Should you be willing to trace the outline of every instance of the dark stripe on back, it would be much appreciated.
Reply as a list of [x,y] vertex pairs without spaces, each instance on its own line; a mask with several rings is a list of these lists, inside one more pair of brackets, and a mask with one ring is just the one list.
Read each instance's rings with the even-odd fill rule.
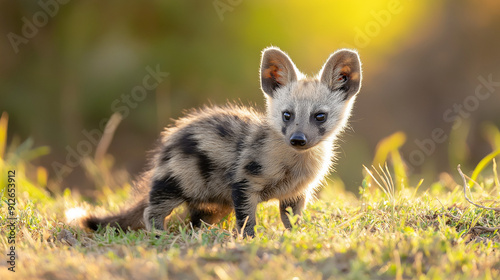
[[229,128],[229,124],[228,122],[224,122],[216,125],[216,129],[218,133],[219,136],[223,137],[230,136],[228,135],[232,134],[232,130],[231,132]]
[[167,146],[165,146],[165,148],[164,146],[162,150],[161,154],[162,152],[162,156],[161,158],[162,162],[168,162],[172,157],[171,151],[171,147]]
[[251,146],[254,150],[258,150],[259,148],[263,146],[266,141],[268,136],[266,131],[265,130],[260,133],[258,133],[253,139],[252,137]]
[[238,154],[243,150],[245,142],[245,138],[243,137],[242,137],[238,139],[236,143],[236,151]]
[[220,137],[229,137],[234,136],[234,132],[231,126],[231,123],[226,119],[226,120],[219,118],[215,118],[213,121],[213,125],[215,126],[217,133]]
[[189,132],[185,132],[178,140],[178,145],[183,153],[188,156],[194,156],[197,160],[197,165],[201,176],[207,181],[214,170],[214,164],[213,160],[209,158],[207,154],[199,149],[198,142],[194,139],[194,135]]

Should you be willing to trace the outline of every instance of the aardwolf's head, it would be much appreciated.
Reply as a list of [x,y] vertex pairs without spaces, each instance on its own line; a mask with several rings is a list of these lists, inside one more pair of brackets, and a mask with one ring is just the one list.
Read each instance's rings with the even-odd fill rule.
[[263,50],[260,73],[261,77],[261,87],[267,98],[267,112],[270,124],[274,127],[277,132],[282,134],[286,143],[298,150],[304,150],[313,147],[323,140],[327,138],[336,136],[345,125],[349,117],[356,95],[359,91],[362,77],[360,60],[357,52],[349,50],[338,50],[330,56],[316,78],[307,78],[301,74],[288,56],[278,48],[270,47]]

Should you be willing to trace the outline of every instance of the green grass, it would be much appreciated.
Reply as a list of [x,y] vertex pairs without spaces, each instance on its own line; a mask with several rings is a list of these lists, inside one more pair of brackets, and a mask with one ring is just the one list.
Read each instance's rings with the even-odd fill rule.
[[[414,196],[410,188],[397,193],[396,204],[392,205],[379,189],[372,189],[360,199],[339,190],[335,196],[317,201],[307,208],[301,224],[287,232],[281,224],[275,203],[262,204],[258,210],[258,224],[255,239],[243,239],[233,234],[234,220],[233,215],[217,225],[193,229],[175,214],[169,232],[157,236],[144,231],[117,233],[107,228],[96,233],[88,233],[66,221],[65,211],[73,207],[81,207],[91,211],[103,212],[104,208],[115,207],[104,202],[96,209],[70,193],[45,202],[32,202],[26,197],[19,198],[16,252],[18,256],[15,273],[10,272],[3,263],[0,272],[0,278],[13,277],[17,279],[151,279],[168,276],[174,279],[301,279],[386,279],[398,278],[441,279],[445,274],[447,279],[498,279],[500,275],[500,242],[498,233],[473,233],[468,230],[475,225],[491,227],[500,226],[500,217],[491,210],[476,209],[463,202],[463,196],[458,185],[451,191],[440,185],[435,185],[434,190]],[[57,235],[64,230],[71,232],[77,242],[71,246]],[[7,252],[7,233],[3,231],[0,240],[2,251]],[[110,198],[123,201],[118,193]],[[475,192],[475,198],[485,194]]]
[[[67,217],[80,210],[102,215],[126,205],[131,187],[127,184],[103,188],[96,201],[91,203],[76,193],[68,190],[49,195],[45,188],[48,182],[42,167],[31,166],[20,150],[11,146],[9,152],[0,155],[0,165],[2,190],[6,187],[7,170],[16,169],[17,192],[16,259],[15,272],[9,271],[5,259],[11,245],[8,241],[8,225],[5,192],[1,203],[0,246],[3,257],[0,266],[0,279],[159,279],[345,279],[500,279],[500,233],[474,229],[477,225],[491,228],[500,226],[500,215],[494,211],[477,208],[464,199],[461,181],[455,181],[450,174],[442,174],[439,182],[419,184],[419,189],[408,185],[403,163],[397,159],[397,148],[387,150],[378,160],[393,158],[383,172],[378,168],[371,168],[372,177],[360,167],[360,173],[366,176],[359,195],[346,192],[335,183],[325,186],[318,200],[308,206],[301,223],[290,230],[285,230],[280,220],[277,202],[261,203],[257,212],[256,238],[244,239],[234,233],[234,214],[215,225],[205,225],[195,230],[187,223],[181,208],[171,216],[168,231],[158,235],[143,231],[117,233],[108,228],[95,233],[87,232]],[[480,185],[472,187],[469,196],[482,205],[498,207],[500,188],[494,163],[492,172],[478,176]],[[29,148],[29,155],[42,154],[44,150]]]

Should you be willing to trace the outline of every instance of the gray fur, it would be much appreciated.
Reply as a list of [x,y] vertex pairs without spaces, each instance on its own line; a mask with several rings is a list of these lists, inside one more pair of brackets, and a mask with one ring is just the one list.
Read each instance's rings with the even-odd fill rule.
[[[221,107],[208,107],[190,112],[162,133],[161,142],[153,158],[152,167],[148,174],[149,194],[144,193],[143,204],[125,213],[136,219],[138,213],[143,213],[144,221],[128,222],[123,225],[144,225],[149,231],[153,228],[163,230],[166,217],[179,205],[186,202],[194,225],[200,225],[201,221],[215,223],[232,211],[236,211],[237,226],[240,230],[246,222],[244,233],[249,236],[254,236],[255,212],[258,203],[272,199],[279,199],[281,218],[287,228],[292,227],[285,210],[290,206],[294,214],[300,215],[309,198],[329,171],[334,155],[334,142],[347,123],[355,97],[361,86],[361,64],[356,51],[340,50],[331,55],[316,78],[307,78],[299,72],[287,55],[277,48],[272,47],[264,50],[261,65],[261,85],[267,99],[267,114],[260,113],[251,108],[232,105]],[[307,143],[301,146],[291,144],[290,137],[295,133],[307,137]],[[116,225],[122,218],[102,218],[102,224]],[[291,118],[286,121],[283,115],[285,111],[291,113]],[[97,224],[95,216],[92,221]]]

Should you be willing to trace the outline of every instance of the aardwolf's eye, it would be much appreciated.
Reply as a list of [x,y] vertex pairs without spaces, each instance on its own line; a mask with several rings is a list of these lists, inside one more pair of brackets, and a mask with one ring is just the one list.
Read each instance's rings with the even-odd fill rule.
[[285,111],[284,113],[283,111],[283,121],[286,122],[290,120],[292,115],[290,112]]
[[315,116],[315,120],[319,122],[323,122],[326,121],[327,116],[326,115],[325,113],[317,113]]

